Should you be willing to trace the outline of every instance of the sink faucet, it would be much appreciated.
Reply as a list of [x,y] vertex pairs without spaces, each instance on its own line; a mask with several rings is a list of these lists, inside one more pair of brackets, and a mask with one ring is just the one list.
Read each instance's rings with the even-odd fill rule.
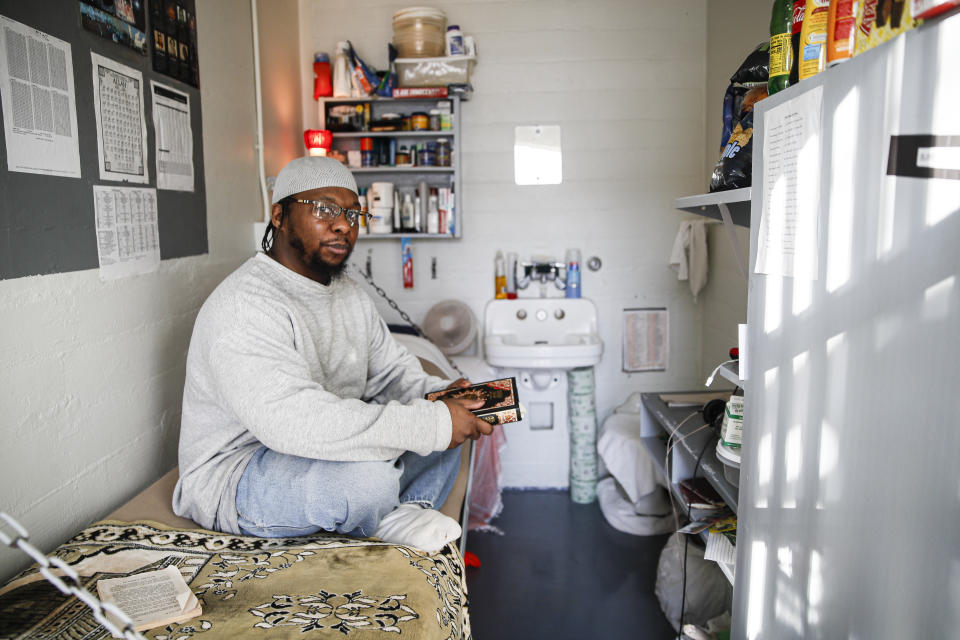
[[553,281],[556,287],[561,290],[565,288],[564,276],[566,268],[565,263],[555,261],[551,258],[534,259],[530,262],[517,263],[523,275],[516,280],[517,289],[525,289],[534,280],[540,280],[540,297],[546,297],[546,285],[547,281]]

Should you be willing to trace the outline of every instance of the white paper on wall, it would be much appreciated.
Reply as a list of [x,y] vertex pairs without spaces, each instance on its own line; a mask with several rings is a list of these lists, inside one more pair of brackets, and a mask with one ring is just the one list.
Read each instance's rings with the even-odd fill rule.
[[669,358],[669,334],[668,311],[664,308],[651,308],[647,309],[624,309],[622,343],[622,370],[627,372],[666,370]]
[[0,98],[2,105],[8,171],[81,178],[77,129],[76,100],[70,44],[0,15]]
[[155,271],[160,263],[156,189],[149,188],[93,186],[97,239],[101,280],[110,280]]
[[763,181],[762,204],[755,272],[814,280],[818,279],[818,240],[820,185],[820,150],[822,98],[822,86],[818,86],[764,113],[763,166]]
[[91,52],[93,71],[93,87],[100,175],[100,180],[111,180],[147,184],[149,180],[147,165],[147,145],[142,76],[141,72]]
[[158,189],[162,189],[194,192],[193,146],[189,95],[151,80],[152,110],[155,133],[157,182]]

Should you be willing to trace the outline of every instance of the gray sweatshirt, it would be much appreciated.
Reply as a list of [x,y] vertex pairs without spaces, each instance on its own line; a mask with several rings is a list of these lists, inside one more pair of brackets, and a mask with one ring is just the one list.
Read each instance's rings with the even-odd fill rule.
[[422,455],[448,447],[453,430],[447,406],[422,399],[425,393],[445,387],[449,381],[423,373],[417,359],[394,341],[370,298],[350,279],[341,275],[327,287],[294,272],[260,252],[224,280],[209,296],[199,312],[188,351],[179,448],[179,479],[173,497],[173,510],[206,528],[239,534],[235,502],[237,485],[249,459],[260,446],[303,457],[337,461],[391,460],[410,450]]

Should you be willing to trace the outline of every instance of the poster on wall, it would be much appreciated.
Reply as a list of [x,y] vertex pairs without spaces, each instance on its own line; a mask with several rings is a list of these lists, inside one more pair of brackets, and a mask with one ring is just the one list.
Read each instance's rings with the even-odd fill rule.
[[157,179],[157,188],[161,189],[194,192],[193,144],[189,95],[151,80],[152,111],[154,124]]
[[622,371],[627,372],[662,371],[667,369],[669,358],[669,333],[668,312],[666,308],[623,309],[622,358]]
[[100,276],[100,280],[111,280],[155,271],[159,267],[160,259],[156,190],[149,188],[102,186],[95,185],[93,189]]
[[88,2],[80,1],[80,20],[83,28],[104,38],[128,47],[145,56],[147,55],[147,42],[144,0],[92,0]]
[[179,80],[194,87],[199,87],[199,71],[197,51],[197,30],[194,0],[150,0],[151,45],[152,67],[154,71]]
[[149,180],[146,158],[147,140],[141,72],[91,52],[93,67],[93,92],[97,131],[100,179],[148,184]]
[[0,15],[0,100],[2,104],[8,171],[77,178],[81,177],[77,128],[76,99],[70,44]]

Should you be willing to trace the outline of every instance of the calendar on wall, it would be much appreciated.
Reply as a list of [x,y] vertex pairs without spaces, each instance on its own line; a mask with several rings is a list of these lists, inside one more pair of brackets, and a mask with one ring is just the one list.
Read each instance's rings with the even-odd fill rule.
[[91,52],[93,67],[93,84],[94,104],[97,128],[100,179],[148,184],[149,178],[146,162],[147,138],[143,93],[143,80],[141,72]]

